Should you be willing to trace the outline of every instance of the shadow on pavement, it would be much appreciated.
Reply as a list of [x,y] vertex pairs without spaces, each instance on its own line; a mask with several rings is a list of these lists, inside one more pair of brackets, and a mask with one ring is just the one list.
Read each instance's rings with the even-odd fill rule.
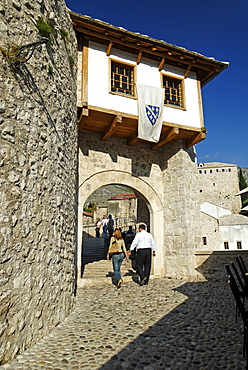
[[223,281],[204,281],[200,282],[188,282],[174,290],[186,296],[184,302],[176,307],[139,336],[99,369],[105,370],[134,369],[154,370],[163,369],[230,369],[245,369],[245,361],[242,354],[243,330],[241,319],[235,322],[235,304],[227,282]]

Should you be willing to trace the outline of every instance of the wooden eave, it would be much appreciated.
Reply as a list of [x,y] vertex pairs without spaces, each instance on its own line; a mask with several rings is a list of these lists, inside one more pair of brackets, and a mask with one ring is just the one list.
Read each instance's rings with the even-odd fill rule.
[[[127,145],[132,145],[139,141],[144,141],[138,138],[138,116],[126,114],[92,106],[88,107],[87,115],[81,114],[81,110],[79,108],[79,118],[78,129],[79,131],[84,130],[99,133],[101,140],[106,140],[111,136],[125,139]],[[178,140],[184,140],[186,148],[192,146],[205,139],[206,135],[206,128],[201,129],[182,126],[176,124],[172,124],[168,122],[163,122],[159,143],[150,143],[150,149],[153,150],[157,149],[161,146]]]
[[136,33],[131,32],[119,27],[116,27],[102,21],[93,19],[90,17],[81,15],[70,11],[73,26],[77,33],[89,37],[89,39],[106,45],[106,49],[107,55],[110,55],[111,49],[112,48],[120,49],[137,55],[137,62],[138,64],[143,57],[158,61],[158,68],[162,69],[164,63],[184,69],[187,74],[191,71],[195,72],[202,86],[206,84],[224,70],[228,67],[228,63],[218,61],[212,58],[208,58],[200,54],[189,51],[183,48]]

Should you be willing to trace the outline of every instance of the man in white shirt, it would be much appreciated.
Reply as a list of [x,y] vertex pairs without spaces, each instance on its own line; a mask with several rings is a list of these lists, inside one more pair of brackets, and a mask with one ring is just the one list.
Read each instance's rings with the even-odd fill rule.
[[136,263],[137,271],[140,277],[140,285],[142,286],[148,284],[151,268],[151,263],[152,255],[155,256],[156,249],[154,240],[151,234],[145,230],[145,225],[140,223],[139,227],[139,231],[136,235],[131,245],[130,252],[136,248]]

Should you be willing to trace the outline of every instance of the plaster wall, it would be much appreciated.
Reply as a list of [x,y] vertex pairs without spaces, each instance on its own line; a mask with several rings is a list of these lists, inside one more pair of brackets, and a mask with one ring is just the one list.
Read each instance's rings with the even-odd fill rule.
[[240,241],[241,243],[242,249],[248,249],[248,225],[227,225],[223,226],[219,226],[220,238],[220,244],[222,249],[224,249],[224,242],[228,242],[229,248],[229,249],[233,249],[237,250],[237,242]]
[[[149,86],[158,87],[162,87],[162,73],[167,74],[173,77],[178,77],[183,78],[185,72],[175,67],[171,67],[165,64],[161,72],[158,71],[158,63],[142,57],[141,63],[136,65],[135,55],[112,48],[112,53],[108,58],[106,55],[106,47],[93,42],[89,42],[88,69],[88,104],[93,106],[100,107],[111,110],[119,111],[127,114],[138,115],[137,99],[129,97],[117,95],[110,92],[110,73],[111,59],[117,60],[122,62],[131,64],[135,67],[136,83]],[[188,77],[184,81],[185,102],[186,108],[185,110],[167,106],[164,106],[163,121],[190,127],[198,128],[202,127],[199,105],[201,101],[198,91],[197,82],[195,73],[190,72]]]

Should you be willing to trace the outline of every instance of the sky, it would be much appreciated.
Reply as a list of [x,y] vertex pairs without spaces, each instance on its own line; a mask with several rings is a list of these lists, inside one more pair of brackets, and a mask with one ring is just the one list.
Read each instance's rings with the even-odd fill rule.
[[176,45],[201,54],[207,57],[213,57],[217,60],[229,62],[229,67],[213,80],[203,87],[202,91],[204,115],[204,124],[208,131],[206,139],[196,145],[197,162],[218,162],[235,164],[242,168],[248,168],[248,146],[247,135],[248,113],[248,75],[247,71],[248,61],[248,0],[158,0],[154,1],[142,0],[90,0],[86,1],[74,0],[66,0],[67,7],[73,11],[93,18],[102,20],[115,26],[122,27],[132,32],[138,32],[144,35]]

